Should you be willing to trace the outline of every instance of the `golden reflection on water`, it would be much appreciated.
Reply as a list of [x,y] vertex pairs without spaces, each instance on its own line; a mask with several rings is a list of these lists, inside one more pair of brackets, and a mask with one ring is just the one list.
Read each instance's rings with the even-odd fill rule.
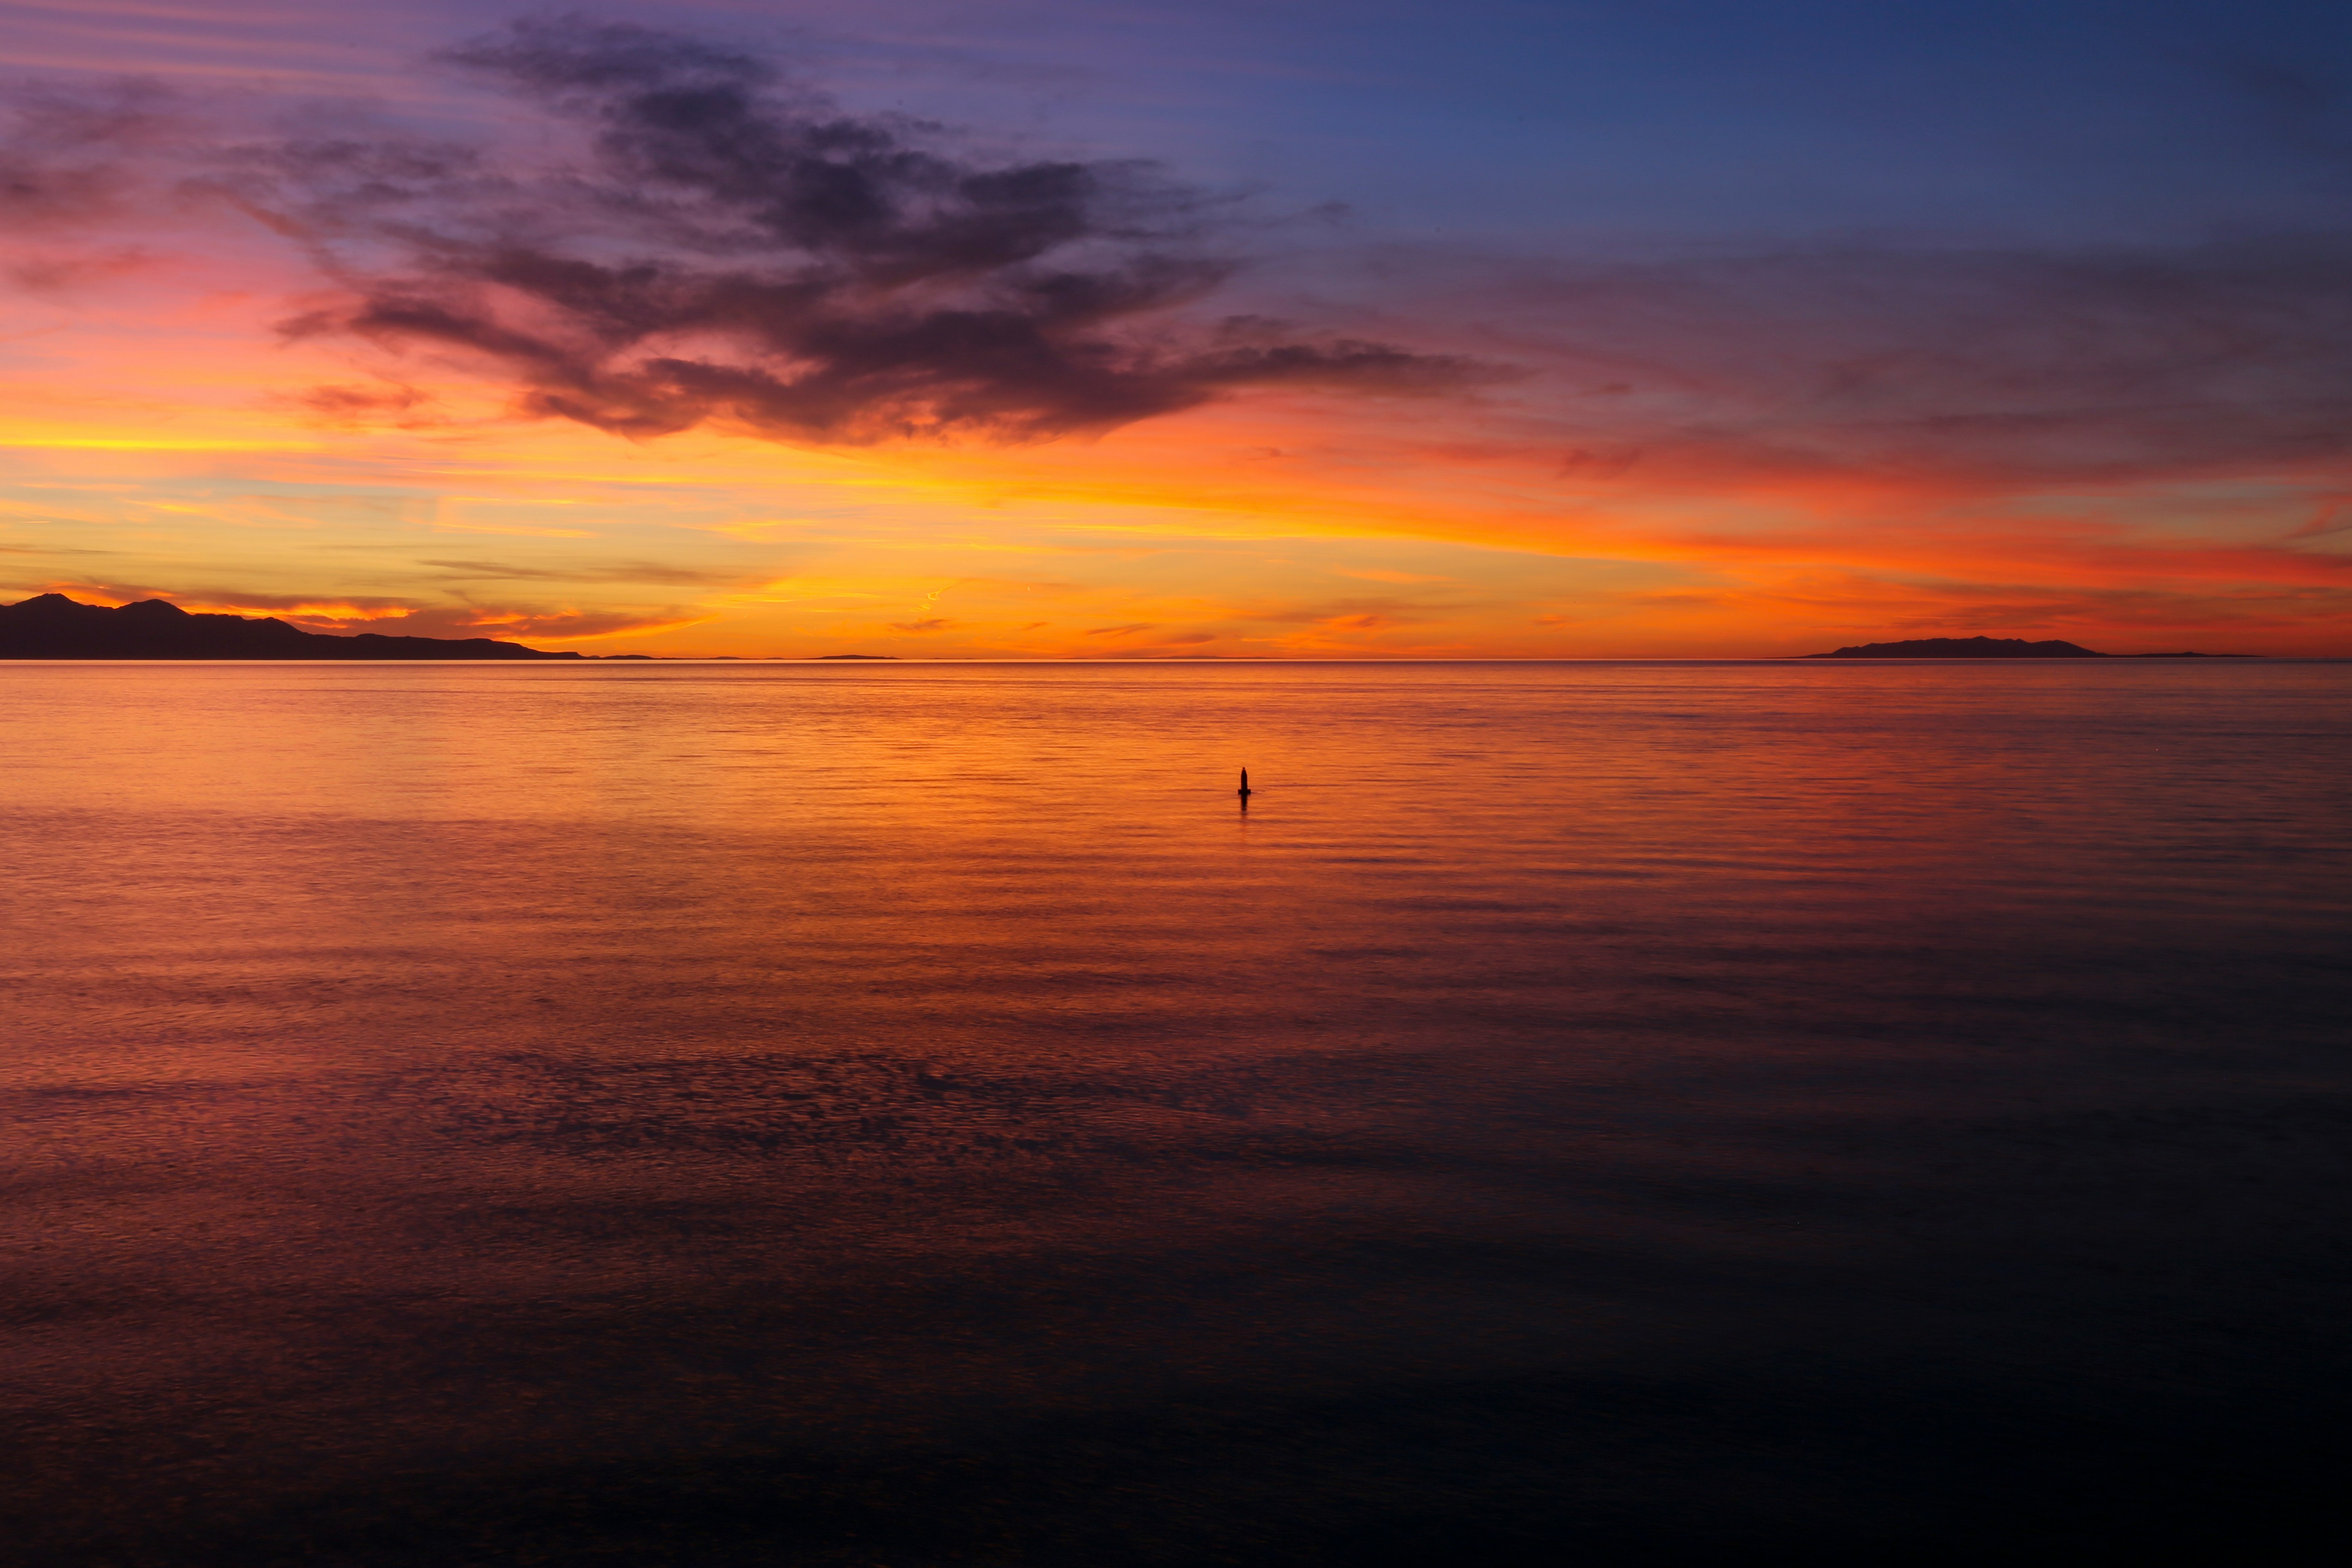
[[[2340,1100],[2351,665],[2103,666],[660,666],[583,668],[52,665],[5,670],[5,942],[12,1410],[37,1442],[16,1483],[63,1563],[104,1540],[183,1542],[141,1561],[252,1561],[261,1543],[423,1531],[414,1554],[637,1552],[694,1535],[698,1485],[763,1497],[762,1552],[958,1551],[1055,1519],[1060,1539],[1203,1562],[1275,1517],[1298,1562],[1400,1509],[1549,1532],[1646,1426],[1589,1380],[1811,1374],[1832,1391],[1993,1347],[2008,1378],[2136,1381],[2231,1272],[2257,1277],[2309,1230],[2245,1194],[2257,1174],[2312,1186],[2313,1104]],[[1299,1409],[1470,1388],[1446,1420],[1488,1433],[1473,1486],[1429,1456],[1459,1439]],[[1858,1506],[1833,1479],[1758,1501],[1699,1465],[1689,1483],[1733,1518],[1823,1531]],[[1249,1494],[1260,1440],[1181,1426],[1201,1410],[1352,1457]],[[946,1483],[875,1479],[959,1448],[1018,1453],[979,1502]],[[860,1525],[773,1468],[783,1448],[859,1470]],[[580,1503],[611,1470],[671,1477],[624,1520]],[[2225,1303],[2271,1333],[2321,1311],[2311,1295]],[[1124,1453],[1127,1515],[1067,1479]],[[2117,1331],[2157,1276],[2180,1317]],[[110,1502],[128,1472],[167,1483],[131,1517]],[[2206,1414],[2250,1396],[2225,1378],[2179,1396]],[[478,1474],[506,1475],[542,1503],[483,1500]],[[1724,1441],[1759,1441],[1729,1395]],[[1581,1389],[1530,1414],[1528,1388]]]

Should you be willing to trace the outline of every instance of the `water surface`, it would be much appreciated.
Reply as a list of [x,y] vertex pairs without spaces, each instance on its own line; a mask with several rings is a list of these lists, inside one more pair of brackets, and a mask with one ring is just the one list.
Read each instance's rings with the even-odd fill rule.
[[2029,1548],[2134,1562],[2160,1545],[2275,1562],[2330,1519],[2342,1469],[2352,1142],[2352,664],[464,666],[16,664],[0,670],[1,1364],[7,1529],[37,1564],[1974,1563]]

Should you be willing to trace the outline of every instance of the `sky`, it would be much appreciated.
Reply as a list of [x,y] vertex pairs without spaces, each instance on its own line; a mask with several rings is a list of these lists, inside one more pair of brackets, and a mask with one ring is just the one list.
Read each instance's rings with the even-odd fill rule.
[[177,0],[0,3],[0,602],[44,592],[283,617],[313,630],[497,637],[598,654],[1122,658],[1748,657],[1926,636],[2061,637],[2105,650],[2352,655],[2352,10],[2284,3],[1202,0],[1184,6],[1068,0],[767,0],[553,10],[415,0],[353,7]]

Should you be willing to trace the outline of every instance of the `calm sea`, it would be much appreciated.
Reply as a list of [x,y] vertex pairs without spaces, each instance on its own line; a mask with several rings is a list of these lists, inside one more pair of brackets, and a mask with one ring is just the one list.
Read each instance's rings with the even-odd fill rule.
[[2297,1561],[2337,1519],[2352,1367],[2352,663],[2084,664],[9,666],[0,669],[0,1481],[11,1560],[36,1564],[1094,1564],[1867,1563]]

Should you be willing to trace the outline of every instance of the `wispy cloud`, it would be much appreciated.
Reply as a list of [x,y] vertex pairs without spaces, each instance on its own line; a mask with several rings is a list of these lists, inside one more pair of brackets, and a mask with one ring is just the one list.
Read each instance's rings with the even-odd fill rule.
[[131,80],[71,88],[37,81],[18,84],[0,102],[0,227],[14,237],[47,229],[79,228],[123,213],[125,200],[143,184],[143,165],[170,145],[173,101],[152,83]]
[[2352,414],[2352,237],[2308,235],[2191,245],[2053,251],[1919,252],[1890,248],[1818,248],[1636,266],[1513,265],[1486,277],[1482,296],[1513,309],[1512,353],[1543,361],[1550,372],[1538,417],[1549,435],[1554,477],[1572,489],[1606,492],[1857,475],[1886,484],[2000,491],[2065,483],[2344,468]]
[[739,575],[642,562],[629,562],[586,567],[540,567],[482,560],[426,559],[418,563],[457,580],[528,580],[592,584],[619,584],[638,583],[681,586],[734,586],[746,579]]

